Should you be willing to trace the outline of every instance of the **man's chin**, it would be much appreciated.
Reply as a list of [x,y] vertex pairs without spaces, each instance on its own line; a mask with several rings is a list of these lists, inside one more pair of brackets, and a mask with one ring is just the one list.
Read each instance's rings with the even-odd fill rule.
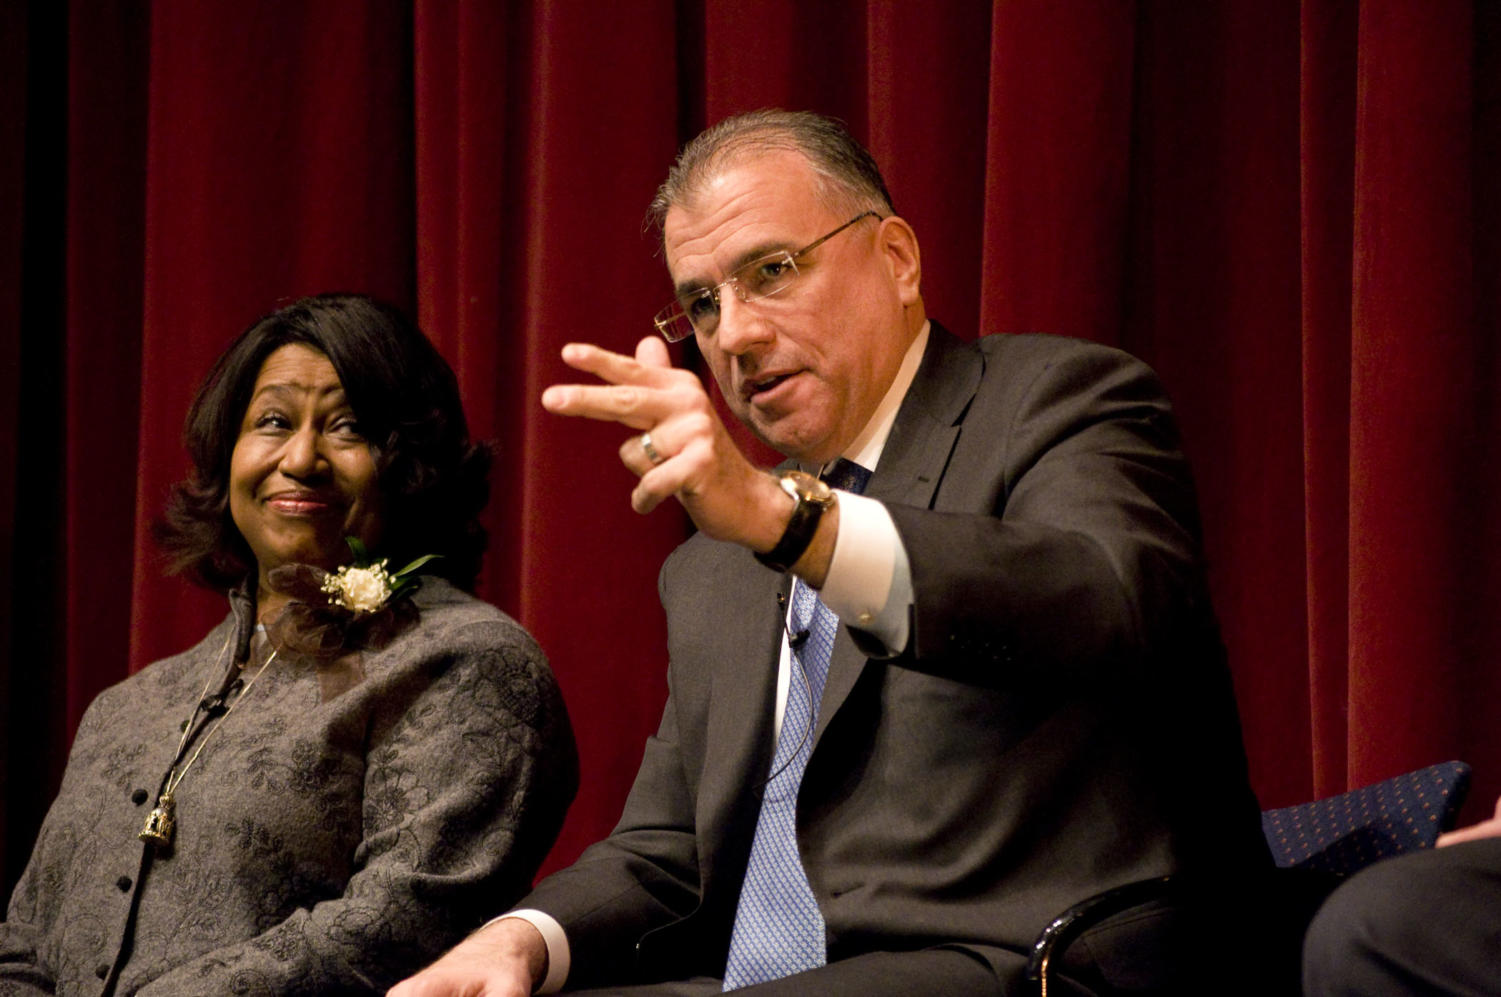
[[753,418],[746,425],[757,439],[784,456],[802,463],[821,463],[822,459],[818,453],[825,434],[818,435],[814,438],[805,427],[796,425],[792,418],[788,417],[772,421]]

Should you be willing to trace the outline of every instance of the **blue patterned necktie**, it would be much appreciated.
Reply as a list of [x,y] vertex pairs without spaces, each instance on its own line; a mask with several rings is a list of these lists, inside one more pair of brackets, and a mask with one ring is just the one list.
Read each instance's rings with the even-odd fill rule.
[[[780,978],[826,964],[825,925],[803,869],[796,840],[796,797],[812,745],[812,731],[824,685],[839,620],[800,579],[795,585],[788,625],[792,647],[793,667],[781,729],[762,803],[733,929],[723,986],[726,991]],[[872,472],[841,457],[823,477],[832,488],[861,493]]]

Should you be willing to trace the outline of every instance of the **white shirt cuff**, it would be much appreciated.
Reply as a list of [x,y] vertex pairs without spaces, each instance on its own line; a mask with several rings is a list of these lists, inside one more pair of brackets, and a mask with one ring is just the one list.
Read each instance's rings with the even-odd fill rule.
[[531,909],[518,909],[499,916],[486,923],[481,929],[506,918],[517,918],[532,924],[542,936],[548,953],[548,967],[545,977],[534,992],[538,994],[551,994],[559,991],[566,980],[571,964],[571,957],[566,934],[560,924],[551,916],[539,910]]
[[839,491],[839,521],[834,552],[819,597],[843,623],[874,635],[894,655],[907,647],[912,593],[910,564],[893,521],[884,504],[870,497]]

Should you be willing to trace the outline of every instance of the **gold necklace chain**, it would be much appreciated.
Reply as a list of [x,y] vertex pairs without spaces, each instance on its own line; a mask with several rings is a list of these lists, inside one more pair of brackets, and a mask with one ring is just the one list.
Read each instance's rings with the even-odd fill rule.
[[[274,647],[271,653],[255,673],[242,687],[238,695],[224,710],[217,723],[204,734],[193,754],[179,770],[174,761],[156,805],[148,815],[138,838],[159,847],[171,846],[175,830],[175,803],[173,794],[215,733],[222,727],[233,710],[248,694],[253,685],[277,656],[278,650]],[[209,688],[217,671],[217,666],[211,673],[193,710],[185,724],[174,758],[179,759],[193,729],[193,721],[206,701]],[[216,659],[216,663],[222,659],[229,646],[229,638]],[[212,713],[212,707],[205,711]]]

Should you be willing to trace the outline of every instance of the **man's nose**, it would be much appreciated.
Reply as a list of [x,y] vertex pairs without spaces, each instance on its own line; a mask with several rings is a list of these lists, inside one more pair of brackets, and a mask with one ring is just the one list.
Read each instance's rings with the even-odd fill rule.
[[715,345],[726,354],[739,355],[770,340],[772,334],[770,327],[753,302],[747,301],[737,284],[731,284],[721,290],[719,298],[719,316],[715,336]]

